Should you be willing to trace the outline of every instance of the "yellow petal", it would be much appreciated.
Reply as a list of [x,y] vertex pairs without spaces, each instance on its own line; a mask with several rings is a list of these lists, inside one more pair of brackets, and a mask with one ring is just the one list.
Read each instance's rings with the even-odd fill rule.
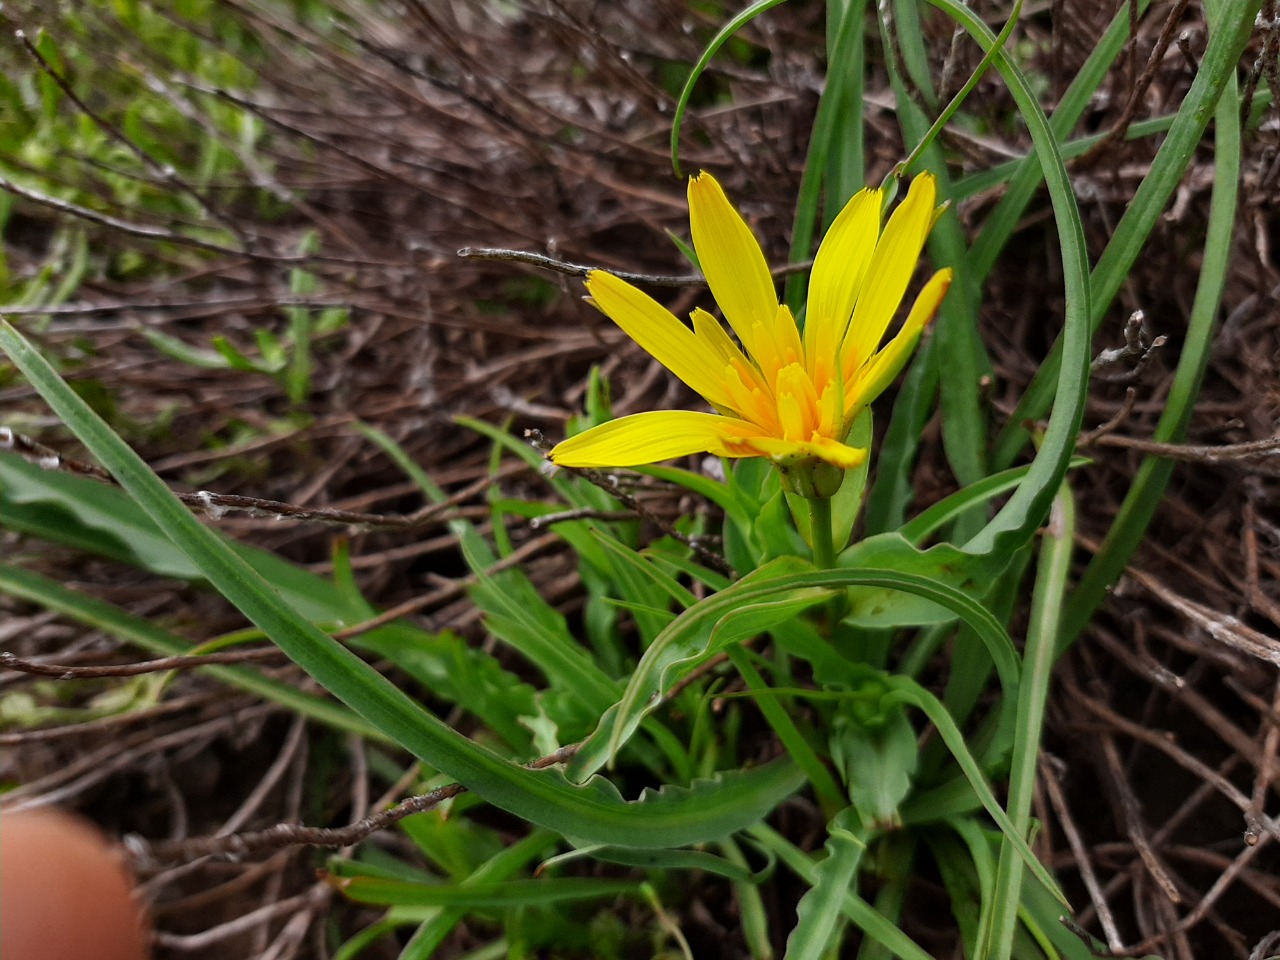
[[719,407],[728,405],[729,398],[719,374],[725,369],[715,349],[699,338],[664,307],[629,283],[602,271],[591,271],[585,285],[594,303],[637,343],[686,384],[712,404]]
[[817,377],[829,376],[829,368],[825,371],[820,368],[834,361],[837,346],[844,336],[878,238],[882,197],[881,191],[868,188],[858,192],[845,206],[829,228],[818,250],[811,274],[804,337],[808,365]]
[[895,314],[913,274],[934,217],[936,190],[935,178],[927,173],[916,176],[903,203],[894,211],[885,227],[867,269],[866,278],[841,350],[847,369],[850,361],[860,367],[867,362],[878,346]]
[[922,289],[901,329],[857,376],[857,384],[851,392],[848,414],[853,408],[867,405],[889,386],[909,358],[923,329],[933,318],[952,281],[952,269],[946,268],[936,273]]
[[824,437],[815,437],[811,440],[799,442],[763,436],[749,441],[755,453],[738,455],[762,455],[778,461],[783,461],[807,457],[815,457],[843,469],[851,469],[860,465],[866,460],[868,450],[849,446],[833,439]]
[[729,452],[760,433],[759,428],[744,421],[712,414],[689,411],[649,411],[614,420],[590,429],[557,445],[548,455],[555,464],[572,467],[622,467],[654,463],[699,452],[709,452],[727,456],[744,456],[752,454]]
[[766,383],[773,383],[779,371],[786,367],[803,361],[804,351],[797,325],[788,306],[780,303],[776,309],[774,322],[766,326],[757,323],[753,328],[752,337],[756,345],[752,353]]
[[747,362],[725,368],[726,385],[732,398],[730,408],[736,416],[755,425],[766,433],[777,434],[781,431],[778,421],[777,404],[772,389],[765,387],[755,366]]
[[814,434],[820,421],[819,399],[807,372],[797,363],[783,368],[778,373],[776,387],[778,412],[783,437],[790,440],[807,440]]
[[725,332],[719,320],[701,308],[695,308],[691,314],[695,335],[708,349],[714,353],[722,367],[742,365],[747,366],[749,362],[741,350]]
[[692,239],[702,271],[716,301],[747,351],[759,361],[757,350],[761,345],[754,341],[752,331],[756,323],[767,329],[776,321],[778,303],[775,286],[762,251],[751,230],[730,203],[717,181],[709,174],[704,172],[690,179],[688,191]]

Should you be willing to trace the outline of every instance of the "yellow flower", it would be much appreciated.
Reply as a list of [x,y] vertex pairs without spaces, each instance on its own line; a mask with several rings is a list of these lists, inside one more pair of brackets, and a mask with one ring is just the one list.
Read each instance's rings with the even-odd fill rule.
[[698,452],[728,457],[767,456],[783,470],[805,467],[841,472],[864,462],[867,451],[843,443],[855,416],[894,380],[939,306],[952,278],[949,268],[935,273],[917,297],[897,335],[877,350],[901,303],[926,238],[937,217],[935,180],[930,174],[916,176],[907,195],[881,230],[882,191],[865,188],[848,202],[824,238],[813,265],[803,336],[787,306],[781,303],[760,246],[715,179],[705,172],[690,179],[688,192],[693,243],[710,290],[742,347],[735,343],[711,314],[695,308],[691,329],[646,294],[611,274],[594,270],[585,281],[592,302],[634,340],[718,411],[646,411],[597,426],[558,444],[549,454],[555,464],[574,467],[619,467],[653,463]]

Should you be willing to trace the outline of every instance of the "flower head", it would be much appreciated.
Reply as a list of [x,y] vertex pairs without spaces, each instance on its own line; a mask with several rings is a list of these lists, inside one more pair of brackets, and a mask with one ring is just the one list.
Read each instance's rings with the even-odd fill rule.
[[724,457],[768,456],[786,473],[813,468],[838,476],[863,462],[867,452],[844,442],[855,416],[893,381],[936,311],[952,279],[949,268],[936,272],[922,289],[897,334],[879,347],[906,291],[927,236],[938,216],[935,179],[928,173],[915,177],[907,196],[881,228],[882,191],[865,188],[851,199],[826,233],[813,265],[803,335],[787,306],[778,302],[776,287],[759,244],[716,180],[705,172],[690,179],[688,194],[693,244],[713,296],[737,338],[736,344],[712,315],[698,308],[692,312],[692,330],[641,290],[603,271],[593,271],[585,281],[592,302],[639,344],[718,411],[649,411],[602,424],[558,444],[549,454],[555,464],[582,467],[635,466],[704,451]]

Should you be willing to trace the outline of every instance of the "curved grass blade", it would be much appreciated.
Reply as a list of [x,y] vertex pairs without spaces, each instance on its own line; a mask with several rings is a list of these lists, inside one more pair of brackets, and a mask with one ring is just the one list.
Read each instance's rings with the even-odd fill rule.
[[[994,63],[1006,83],[1026,123],[1043,170],[1055,216],[1061,249],[1066,300],[1066,319],[1062,336],[1065,360],[1059,370],[1054,409],[1039,450],[1023,482],[996,516],[963,548],[975,554],[995,553],[1005,555],[1030,538],[1045,515],[1069,465],[1084,409],[1089,371],[1091,297],[1083,229],[1069,176],[1057,144],[1057,139],[1027,80],[1004,50],[997,51]],[[996,45],[996,37],[968,5],[955,0],[928,0],[955,20],[987,51]]]
[[678,99],[672,123],[671,146],[672,163],[675,176],[680,179],[683,175],[679,163],[679,138],[685,112],[693,89],[705,68],[721,47],[737,30],[760,14],[786,0],[757,0],[730,20],[715,35],[692,68]]
[[1035,856],[1023,835],[1015,826],[997,800],[968,746],[962,733],[943,704],[927,690],[907,677],[889,676],[885,681],[892,689],[886,698],[917,707],[928,717],[951,752],[970,786],[983,807],[1001,829],[1006,843],[1010,845],[1026,866],[1065,906],[1066,902],[1052,877]]
[[[1242,0],[1229,6],[1210,33],[1207,47],[1189,90],[1147,174],[1135,192],[1090,277],[1092,303],[1087,313],[1088,336],[1101,324],[1113,300],[1199,146],[1205,130],[1219,100],[1234,74],[1253,31],[1262,0]],[[1038,419],[1053,404],[1053,423],[1059,419],[1064,373],[1076,365],[1071,323],[1044,361],[997,441],[995,463],[1009,464],[1027,440],[1024,423]],[[929,0],[934,3],[954,5],[956,0]],[[1070,320],[1072,301],[1068,286],[1068,315]],[[1048,181],[1051,195],[1055,189],[1052,181]],[[1052,380],[1058,378],[1056,393]]]
[[[898,531],[906,540],[918,545],[957,516],[976,504],[990,500],[1016,487],[1025,477],[1029,467],[1021,466],[993,474],[938,501],[900,527]],[[1069,465],[1071,470],[1091,463],[1087,457],[1073,457]]]
[[[985,222],[970,250],[966,263],[973,283],[982,283],[1019,223],[1028,204],[1041,182],[1041,168],[1033,155],[1017,163],[1016,172],[1009,178],[1007,189]],[[1106,31],[1068,86],[1049,121],[1050,127],[1060,142],[1065,140],[1095,97],[1112,64],[1123,48],[1128,35],[1129,22],[1135,11],[1127,4],[1117,11]],[[1141,16],[1150,4],[1150,0],[1139,0],[1136,16]],[[1069,151],[1064,143],[1064,155]]]

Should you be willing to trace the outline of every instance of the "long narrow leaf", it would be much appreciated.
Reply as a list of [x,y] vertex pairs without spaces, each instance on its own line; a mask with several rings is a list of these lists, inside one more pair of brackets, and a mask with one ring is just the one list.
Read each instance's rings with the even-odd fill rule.
[[[978,535],[965,544],[967,552],[1008,554],[1021,543],[1027,542],[1043,519],[1069,465],[1084,409],[1089,369],[1091,297],[1083,229],[1070,180],[1054,134],[1027,79],[1002,49],[994,61],[1024,118],[1044,172],[1058,228],[1066,293],[1066,318],[1063,335],[1065,361],[1059,369],[1053,414],[1028,475],[1006,504]],[[995,45],[995,35],[968,5],[954,0],[928,0],[953,18],[987,51]]]
[[427,764],[462,783],[489,802],[534,823],[595,842],[628,846],[679,846],[723,836],[754,823],[799,786],[801,778],[793,764],[773,763],[750,771],[727,773],[689,788],[668,788],[629,805],[611,784],[599,778],[577,788],[558,773],[534,772],[513,764],[447,726],[352,653],[295,612],[219,536],[199,522],[148,467],[62,379],[32,345],[6,321],[0,320],[0,346],[66,425],[230,602],[331,693]]

